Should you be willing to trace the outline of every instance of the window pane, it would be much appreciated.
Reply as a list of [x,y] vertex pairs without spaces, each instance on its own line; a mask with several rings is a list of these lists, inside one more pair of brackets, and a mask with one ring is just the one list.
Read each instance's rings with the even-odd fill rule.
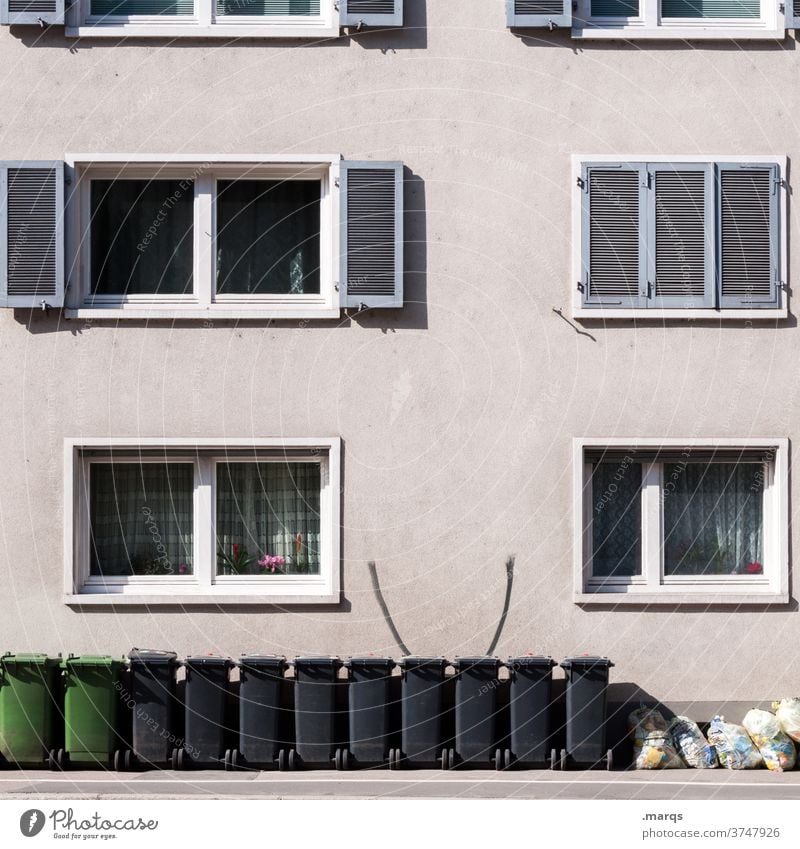
[[152,16],[162,16],[193,15],[193,0],[91,0],[91,8],[90,15],[95,16],[133,16],[137,15]]
[[641,575],[641,503],[642,465],[625,458],[619,461],[594,463],[592,475],[592,574],[596,577],[626,577]]
[[591,17],[638,17],[639,13],[639,0],[591,0]]
[[92,463],[90,467],[90,513],[91,555],[90,574],[101,576],[142,575],[175,575],[192,574],[193,519],[193,468],[192,464],[156,463]]
[[320,206],[321,184],[315,180],[276,181],[256,180],[218,181],[217,206],[217,291],[221,294],[318,294],[320,290]]
[[216,487],[217,495],[217,574],[230,575],[319,574],[320,508],[320,467],[318,463],[218,463]]
[[662,0],[662,18],[739,18],[758,19],[760,15],[760,0]]
[[191,293],[193,285],[193,223],[194,183],[189,180],[92,180],[91,185],[91,290],[93,294],[104,295],[148,294],[175,295]]
[[664,474],[664,575],[763,574],[763,494],[764,466],[760,463],[690,463],[665,465]]
[[320,16],[320,0],[217,0],[216,7],[217,15],[287,16]]

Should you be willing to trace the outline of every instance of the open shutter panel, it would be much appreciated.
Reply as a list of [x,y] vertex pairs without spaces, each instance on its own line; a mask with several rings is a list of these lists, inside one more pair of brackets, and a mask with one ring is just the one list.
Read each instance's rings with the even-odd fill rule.
[[651,165],[648,171],[648,182],[650,189],[648,239],[648,281],[650,300],[649,305],[654,307],[695,309],[714,307],[714,257],[713,174],[711,166],[704,164]]
[[403,165],[398,162],[343,162],[341,173],[341,285],[343,306],[353,308],[372,307],[395,308],[403,306]]
[[342,26],[355,27],[362,25],[366,26],[387,27],[392,26],[403,27],[403,0],[340,0],[340,21]]
[[746,309],[775,308],[779,303],[780,270],[779,253],[779,171],[777,166],[764,166],[720,165],[718,170],[719,268],[721,303],[722,308],[742,308]]
[[643,165],[598,165],[585,167],[583,175],[583,298],[585,306],[604,306],[620,308],[646,306],[646,283],[644,273],[645,245],[645,207],[643,195],[646,183],[646,171]]
[[64,204],[63,162],[2,162],[0,166],[0,306],[16,308],[62,307],[64,299],[64,243],[63,226]]
[[507,12],[507,24],[509,28],[558,27],[570,27],[572,23],[572,0],[506,0]]
[[0,25],[12,25],[29,24],[40,25],[44,24],[51,25],[64,25],[65,0],[0,0]]

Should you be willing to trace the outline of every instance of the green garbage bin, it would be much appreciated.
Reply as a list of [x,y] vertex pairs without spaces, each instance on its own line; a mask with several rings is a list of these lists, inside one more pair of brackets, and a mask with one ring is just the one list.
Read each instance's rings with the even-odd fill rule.
[[46,764],[53,766],[57,753],[55,749],[55,699],[58,688],[60,658],[52,658],[44,654],[14,654],[9,653],[0,657],[0,762],[24,767],[40,767]]
[[118,732],[120,693],[122,686],[121,676],[125,666],[125,661],[108,656],[70,656],[61,663],[64,680],[64,707],[65,743],[63,753],[59,753],[58,767],[63,769],[73,764],[111,766],[118,770],[122,769],[125,745]]

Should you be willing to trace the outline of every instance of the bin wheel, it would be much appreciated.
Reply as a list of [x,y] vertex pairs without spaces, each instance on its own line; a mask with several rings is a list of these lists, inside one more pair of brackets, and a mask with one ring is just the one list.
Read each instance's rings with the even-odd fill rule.
[[504,769],[509,770],[512,765],[512,755],[511,750],[507,748],[504,751]]
[[343,769],[342,764],[342,749],[336,749],[334,755],[333,761],[334,767],[337,771],[341,771]]
[[64,749],[58,749],[56,756],[56,761],[58,770],[63,771],[67,769],[68,765],[68,756]]
[[124,771],[123,753],[122,750],[115,750],[113,758],[113,767],[115,771],[119,772]]
[[294,771],[298,769],[299,765],[299,760],[295,749],[290,749],[288,755],[288,767],[289,771]]
[[173,749],[172,756],[172,768],[177,771],[184,769],[184,752],[183,748],[177,748]]
[[345,748],[346,749],[341,750],[341,769],[344,771],[348,771],[351,767],[351,759],[349,749]]
[[401,754],[400,749],[391,749],[389,753],[389,766],[390,770],[397,770],[401,769]]
[[287,756],[287,749],[280,749],[278,755],[278,771],[285,771],[288,769]]
[[496,771],[500,771],[504,769],[503,751],[499,748],[495,750],[494,760],[494,764]]
[[561,771],[567,771],[567,753],[565,749],[561,749],[560,752],[559,766]]
[[52,771],[58,771],[59,767],[57,761],[57,753],[55,749],[51,749],[48,754],[48,761],[47,759],[48,768]]
[[559,764],[557,755],[557,751],[554,747],[550,753],[550,770],[556,770],[559,766]]
[[606,768],[609,772],[613,770],[613,749],[608,749],[606,756]]
[[449,769],[449,753],[448,749],[443,749],[441,755],[442,769],[445,770]]
[[231,768],[234,770],[238,770],[240,767],[240,753],[238,749],[233,749],[231,752]]
[[388,769],[392,770],[396,769],[395,760],[395,750],[390,748],[388,755]]
[[226,749],[224,755],[224,767],[225,771],[232,771],[231,749]]
[[131,750],[126,750],[124,754],[123,765],[125,770],[128,771],[132,770],[137,764],[137,760],[134,754]]

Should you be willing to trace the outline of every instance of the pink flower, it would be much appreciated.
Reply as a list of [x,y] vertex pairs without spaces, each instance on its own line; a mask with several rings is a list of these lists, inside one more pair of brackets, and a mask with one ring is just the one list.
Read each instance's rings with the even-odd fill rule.
[[178,565],[178,570],[179,574],[185,574],[189,573],[189,567],[187,564],[183,563]]
[[235,542],[232,547],[233,558],[238,559],[240,555],[241,549],[241,545]]
[[763,574],[763,567],[761,563],[757,562],[752,562],[747,564],[744,571],[748,574]]
[[269,570],[270,572],[275,573],[277,569],[285,564],[285,558],[279,555],[273,555],[265,554],[259,561],[259,565],[265,570]]

